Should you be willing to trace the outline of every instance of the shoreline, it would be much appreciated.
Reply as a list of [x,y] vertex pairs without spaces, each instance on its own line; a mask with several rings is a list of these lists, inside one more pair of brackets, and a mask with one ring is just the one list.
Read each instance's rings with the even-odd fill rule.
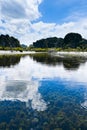
[[16,51],[4,51],[0,50],[0,55],[10,55],[23,54],[27,54],[36,53],[34,51],[30,52],[32,51],[22,51],[24,52]]
[[39,51],[41,52],[37,51],[39,52],[31,51],[22,51],[24,52],[16,51],[6,51],[0,50],[0,55],[10,55],[23,54],[28,54],[41,53],[46,53],[57,56],[58,55],[68,55],[79,56],[77,55],[82,56],[87,56],[87,52],[81,52],[83,51],[79,52],[81,51],[76,52],[78,51],[59,51],[50,53],[48,52],[43,52]]
[[75,55],[79,56],[77,55],[82,56],[87,56],[87,52],[82,52],[70,51],[71,52],[65,51],[60,51],[62,52],[57,52],[57,54],[62,55],[74,55],[77,56]]

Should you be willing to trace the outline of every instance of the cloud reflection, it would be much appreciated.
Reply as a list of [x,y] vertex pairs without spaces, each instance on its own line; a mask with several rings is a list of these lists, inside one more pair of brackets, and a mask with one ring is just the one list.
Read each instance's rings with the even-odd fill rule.
[[2,84],[0,86],[1,87],[0,96],[0,100],[10,100],[14,101],[17,100],[28,103],[29,99],[31,102],[31,104],[32,108],[37,110],[38,111],[44,111],[46,108],[47,107],[45,101],[43,100],[41,95],[38,91],[39,83],[36,81],[27,82],[25,81],[20,81],[14,80],[16,81],[9,81],[5,82],[5,83],[4,85],[2,81]]

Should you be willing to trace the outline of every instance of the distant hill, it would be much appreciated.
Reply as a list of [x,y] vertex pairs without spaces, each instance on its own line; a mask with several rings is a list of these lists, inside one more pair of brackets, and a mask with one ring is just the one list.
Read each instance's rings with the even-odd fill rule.
[[11,37],[8,35],[0,35],[0,47],[4,47],[2,48],[7,47],[13,47],[11,48],[16,47],[21,47],[19,40],[11,36]]
[[82,38],[82,36],[80,34],[76,33],[69,33],[63,38],[52,37],[48,38],[39,40],[33,43],[33,47],[36,48],[51,48],[55,47],[60,48],[78,48],[78,47],[83,49],[87,48],[87,40]]
[[21,44],[22,49],[23,48],[27,48],[27,45],[23,44]]

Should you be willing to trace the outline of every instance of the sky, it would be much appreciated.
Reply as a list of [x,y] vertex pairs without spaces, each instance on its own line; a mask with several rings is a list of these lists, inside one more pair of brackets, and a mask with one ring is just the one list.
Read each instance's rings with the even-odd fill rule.
[[8,34],[11,36],[13,36],[19,39],[20,43],[23,44],[29,45],[38,40],[43,38],[52,37],[61,37],[63,38],[66,34],[71,32],[80,33],[83,37],[87,39],[87,1],[85,0],[42,0],[0,0],[0,34]]

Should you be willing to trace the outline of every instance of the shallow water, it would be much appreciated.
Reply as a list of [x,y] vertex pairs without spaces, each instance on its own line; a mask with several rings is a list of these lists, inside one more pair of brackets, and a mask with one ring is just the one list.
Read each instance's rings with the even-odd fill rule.
[[[57,130],[55,129],[64,130],[72,130],[74,129],[79,130],[77,129],[86,130],[87,128],[87,70],[87,58],[82,56],[64,56],[66,57],[53,56],[49,54],[42,53],[38,53],[36,54],[22,55],[18,55],[0,56],[0,111],[0,130],[6,130],[4,129],[13,130],[17,130],[21,129],[26,130]],[[3,126],[3,122],[5,123]]]

